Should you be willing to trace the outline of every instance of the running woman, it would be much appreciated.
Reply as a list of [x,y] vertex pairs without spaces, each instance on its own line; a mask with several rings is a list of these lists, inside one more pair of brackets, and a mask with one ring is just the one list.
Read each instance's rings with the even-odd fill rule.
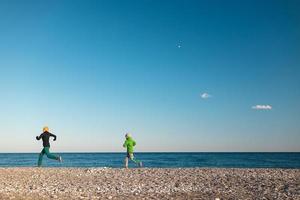
[[52,137],[54,137],[53,141],[56,141],[56,135],[53,134],[49,132],[49,128],[48,127],[44,127],[43,129],[43,133],[39,136],[36,136],[37,141],[38,140],[42,139],[43,141],[43,148],[40,154],[39,153],[38,166],[39,168],[42,164],[42,162],[44,154],[46,154],[48,158],[52,159],[57,160],[60,162],[62,162],[62,158],[61,156],[57,156],[53,154],[51,154],[49,150],[50,148],[49,138]]
[[125,159],[125,168],[128,168],[128,159],[132,160],[132,161],[140,167],[142,167],[142,162],[138,160],[137,161],[134,157],[133,151],[134,147],[136,144],[136,142],[134,141],[129,133],[128,132],[125,136],[126,139],[123,145],[124,148],[127,148],[127,155]]

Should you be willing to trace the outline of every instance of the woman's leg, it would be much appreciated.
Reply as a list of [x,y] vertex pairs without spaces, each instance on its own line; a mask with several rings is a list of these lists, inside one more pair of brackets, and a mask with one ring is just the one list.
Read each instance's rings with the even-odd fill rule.
[[38,167],[40,167],[42,164],[42,160],[45,153],[44,148],[43,148],[39,155],[38,163]]
[[55,155],[50,153],[49,148],[50,147],[45,147],[44,150],[45,150],[45,154],[46,154],[48,158],[56,160],[59,160],[59,157]]

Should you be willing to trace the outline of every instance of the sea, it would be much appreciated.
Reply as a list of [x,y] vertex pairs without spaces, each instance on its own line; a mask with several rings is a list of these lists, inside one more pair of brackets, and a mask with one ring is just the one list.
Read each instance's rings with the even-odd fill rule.
[[[237,152],[231,153],[224,153],[192,152],[187,153],[185,152],[159,153],[135,153],[135,158],[143,162],[144,167],[155,168],[191,168],[195,167],[204,168],[277,168],[296,169],[300,169],[300,152],[286,153],[238,153]],[[43,161],[43,167],[100,167],[119,168],[123,167],[126,153],[56,153],[57,155],[61,155],[63,159],[62,163],[49,159],[45,155]],[[0,167],[36,167],[39,153],[0,153]],[[136,167],[134,163],[130,162],[129,167]]]

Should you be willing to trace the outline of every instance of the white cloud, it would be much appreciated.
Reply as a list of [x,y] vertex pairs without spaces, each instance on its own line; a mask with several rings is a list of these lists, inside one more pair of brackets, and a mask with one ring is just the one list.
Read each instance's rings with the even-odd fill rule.
[[202,95],[201,93],[201,98],[203,99],[207,99],[212,97],[213,96],[207,93],[203,93]]
[[270,105],[256,105],[251,107],[253,108],[251,109],[258,110],[271,110],[272,108],[272,106]]

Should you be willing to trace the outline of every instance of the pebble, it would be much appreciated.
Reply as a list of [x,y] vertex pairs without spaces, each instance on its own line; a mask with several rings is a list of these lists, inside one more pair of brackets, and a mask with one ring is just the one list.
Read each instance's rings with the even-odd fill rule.
[[80,168],[44,168],[40,169],[32,168],[0,168],[0,189],[1,199],[67,199],[125,199],[129,198],[134,199],[210,199],[218,200],[229,199],[300,199],[299,187],[300,189],[300,169],[220,169],[198,168],[164,169],[153,169],[149,168],[135,169],[89,168],[84,169]]

